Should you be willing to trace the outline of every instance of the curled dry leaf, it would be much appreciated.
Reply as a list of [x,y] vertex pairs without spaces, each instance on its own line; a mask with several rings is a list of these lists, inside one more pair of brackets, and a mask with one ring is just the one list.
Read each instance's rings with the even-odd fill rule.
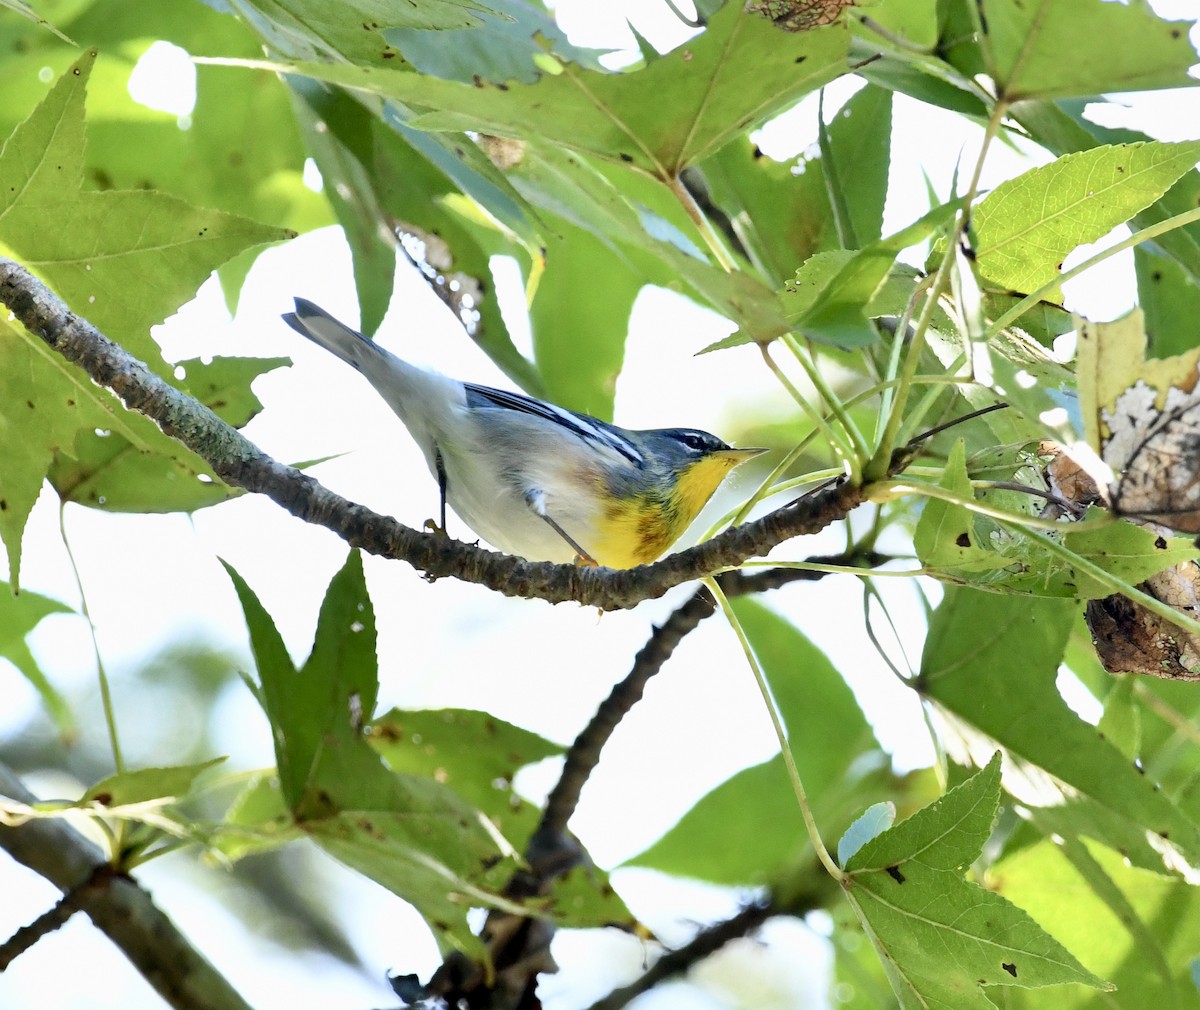
[[[1171,680],[1200,680],[1200,638],[1190,634],[1125,596],[1116,595],[1088,602],[1085,614],[1094,645],[1103,666],[1110,673],[1138,673]],[[1200,566],[1195,562],[1187,562],[1161,572],[1137,587],[1183,613],[1197,616],[1200,593]]]
[[[1118,594],[1088,602],[1085,616],[1097,655],[1105,669],[1111,673],[1136,673],[1174,680],[1200,680],[1200,639],[1125,596]],[[1044,472],[1049,491],[1062,500],[1081,506],[1107,503],[1121,488],[1120,482],[1103,491],[1088,466],[1063,445],[1049,440],[1040,443],[1039,454],[1048,460]],[[1190,560],[1160,572],[1139,585],[1139,589],[1186,615],[1200,616],[1200,564]],[[1052,503],[1046,513],[1057,510]],[[1140,523],[1155,528],[1160,528],[1149,522]],[[1165,537],[1158,542],[1166,548]]]

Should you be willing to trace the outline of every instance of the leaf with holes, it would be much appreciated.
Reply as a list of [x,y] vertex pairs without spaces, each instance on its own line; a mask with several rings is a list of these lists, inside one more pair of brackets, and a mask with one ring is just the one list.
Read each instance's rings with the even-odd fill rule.
[[[164,375],[169,371],[147,329],[186,301],[215,267],[238,252],[291,234],[230,215],[195,208],[173,198],[150,192],[92,192],[82,190],[85,88],[96,54],[89,51],[56,83],[33,113],[11,134],[0,153],[0,243],[53,284],[75,309],[122,340],[125,347]],[[85,502],[114,501],[128,491],[128,508],[194,508],[227,497],[231,492],[214,477],[209,467],[142,416],[125,411],[113,396],[21,328],[0,321],[0,424],[8,448],[0,457],[0,535],[5,540],[13,582],[17,582],[21,540],[28,514],[55,457],[69,457],[58,489]],[[99,491],[85,480],[116,454],[126,461],[130,477]],[[47,227],[50,221],[70,221],[70,227]],[[111,441],[98,442],[96,432],[111,433]]]
[[971,216],[977,268],[986,282],[1026,294],[1056,279],[1066,256],[1081,245],[1096,241],[1156,201],[1200,159],[1200,142],[1174,143],[1149,142],[1099,147],[1062,157],[1001,184],[976,205]]
[[[339,859],[411,902],[426,918],[444,949],[457,948],[479,957],[483,948],[465,920],[469,907],[503,903],[494,886],[511,867],[512,848],[478,810],[433,778],[393,772],[367,742],[364,730],[371,717],[378,693],[375,620],[358,553],[352,551],[344,567],[332,580],[321,609],[312,653],[297,671],[272,620],[242,578],[226,564],[245,613],[260,681],[259,696],[273,729],[281,797],[297,827]],[[285,834],[269,801],[254,804],[275,839]]]
[[1104,92],[1144,90],[1193,86],[1195,82],[1187,73],[1198,57],[1188,38],[1191,22],[1162,20],[1147,4],[1123,4],[1090,0],[981,0],[978,6],[982,34],[980,44],[991,75],[1001,95],[1010,102],[1032,98],[1062,98],[1070,95],[1089,96]]
[[989,1010],[995,1005],[985,994],[985,987],[996,985],[1034,988],[1072,982],[1099,989],[1113,988],[1083,967],[1077,959],[1016,905],[964,878],[964,873],[980,853],[996,819],[1000,795],[1000,759],[997,753],[985,768],[929,806],[865,843],[848,861],[842,888],[879,953],[902,1009]]
[[971,729],[962,735],[975,749],[1000,744],[1012,755],[1048,773],[1068,788],[1049,791],[1045,803],[1077,793],[1092,799],[1152,839],[1165,864],[1200,865],[1200,830],[1194,810],[1167,797],[1150,775],[1127,761],[1120,751],[1069,708],[1056,688],[1057,673],[1077,607],[1076,601],[999,595],[949,586],[931,621],[917,683],[922,695]]
[[380,95],[424,112],[409,124],[428,131],[476,131],[508,137],[536,136],[619,163],[624,163],[666,180],[720,148],[735,135],[781,111],[844,72],[849,35],[841,24],[792,35],[782,34],[763,18],[743,14],[739,4],[727,4],[709,23],[702,36],[632,73],[603,73],[568,64],[534,84],[471,85],[388,68],[307,62],[233,61],[243,65],[298,74]]

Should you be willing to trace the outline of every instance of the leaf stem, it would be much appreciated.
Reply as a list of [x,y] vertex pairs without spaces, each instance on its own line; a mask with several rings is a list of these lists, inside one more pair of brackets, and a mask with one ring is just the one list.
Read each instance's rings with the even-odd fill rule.
[[1021,533],[1036,541],[1048,551],[1067,561],[1078,570],[1111,589],[1113,594],[1123,595],[1192,635],[1200,635],[1200,622],[1152,596],[1132,586],[1050,537],[1045,536],[1032,529],[1021,528],[1024,524],[1000,518],[1002,525]]
[[[997,100],[987,123],[978,157],[959,213],[947,241],[941,262],[928,291],[904,359],[900,378],[884,432],[874,456],[867,465],[865,473],[868,480],[880,478],[887,472],[903,419],[905,405],[925,344],[925,337],[942,292],[950,276],[958,245],[968,226],[973,202],[977,194],[984,163],[991,144],[999,130],[1008,106],[1003,100]],[[903,340],[898,330],[896,339]]]
[[758,567],[776,569],[793,569],[852,575],[859,578],[874,577],[878,576],[910,579],[916,577],[931,574],[925,567],[903,571],[885,570],[874,568],[867,570],[859,566],[852,566],[829,564],[819,562],[805,561],[763,560],[765,561],[749,561],[738,567],[745,569],[750,569]]
[[840,883],[845,875],[832,858],[821,838],[808,802],[806,793],[787,739],[781,716],[772,696],[764,674],[741,624],[714,577],[705,577],[702,581],[712,594],[738,638],[763,699],[780,745],[782,756],[807,830],[816,855],[829,874]]
[[857,249],[859,245],[849,213],[849,209],[840,183],[838,167],[835,160],[824,116],[824,105],[825,89],[821,88],[818,94],[818,145],[826,190],[840,247],[848,250]]
[[65,526],[65,502],[60,500],[59,511],[59,522],[60,532],[80,597],[80,613],[88,624],[97,670],[99,691],[116,772],[121,775],[126,770],[121,750],[110,686],[98,641],[95,624],[91,617],[82,577]]
[[809,418],[824,434],[831,447],[842,460],[851,476],[853,483],[858,484],[861,477],[861,464],[852,445],[847,442],[848,432],[841,432],[816,410],[808,402],[774,360],[767,344],[759,344],[760,352],[768,367]]
[[846,410],[844,405],[825,380],[814,360],[811,352],[802,347],[794,335],[789,333],[783,339],[792,351],[811,382],[820,395],[851,441],[857,466],[853,468],[852,476],[860,475],[862,465],[870,456],[870,452],[864,439]]
[[1200,729],[1195,726],[1188,717],[1182,714],[1139,680],[1134,680],[1133,690],[1142,703],[1153,711],[1177,733],[1195,744],[1200,744]]
[[728,273],[736,272],[736,264],[731,254],[711,223],[678,175],[672,175],[669,184],[671,190],[695,225],[719,265]]
[[907,301],[894,333],[886,372],[885,386],[882,393],[880,411],[877,421],[876,442],[878,445],[885,436],[886,426],[885,419],[890,417],[904,349],[908,332],[917,302],[922,294],[933,282],[933,277],[928,275],[918,281]]

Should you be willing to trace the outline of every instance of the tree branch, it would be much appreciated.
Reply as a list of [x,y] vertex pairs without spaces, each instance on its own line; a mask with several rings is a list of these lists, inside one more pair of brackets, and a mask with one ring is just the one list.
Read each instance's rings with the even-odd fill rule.
[[[525,850],[526,867],[516,871],[505,890],[506,896],[522,901],[546,892],[551,883],[588,858],[567,827],[588,778],[599,762],[601,752],[621,720],[642,696],[647,683],[665,664],[681,641],[716,609],[709,591],[701,587],[656,628],[635,658],[630,672],[613,690],[569,749],[559,781],[550,793],[540,821]],[[404,983],[414,1000],[438,998],[453,1006],[522,1010],[538,1004],[529,1001],[537,973],[557,970],[548,948],[555,932],[551,922],[492,910],[480,934],[491,956],[491,972],[457,952],[451,954],[425,987],[406,977]],[[731,939],[744,934],[768,916],[794,910],[794,902],[786,909],[753,905],[728,923],[721,923],[699,934],[690,945],[668,954],[627,990],[618,1007],[666,977],[684,969]],[[828,572],[799,569],[771,569],[754,573],[731,571],[716,577],[724,593],[730,598],[771,590],[794,582],[824,579]],[[811,559],[834,564],[872,566],[888,559],[869,550]]]
[[[659,672],[681,641],[715,610],[715,604],[707,590],[700,588],[653,631],[635,659],[629,674],[616,686],[569,748],[559,780],[549,795],[543,815],[526,854],[534,872],[548,857],[551,865],[558,861],[547,855],[563,845],[569,820],[576,808],[584,785],[599,761],[601,751],[624,716],[641,697],[650,678]],[[728,598],[764,592],[798,581],[816,581],[829,573],[813,570],[780,568],[751,573],[740,571],[727,572],[717,577],[722,590]],[[852,565],[857,562],[872,565],[883,559],[873,554],[848,554],[810,559],[831,564]]]
[[587,1010],[620,1010],[633,1000],[667,979],[687,971],[693,965],[714,953],[731,941],[745,936],[763,924],[770,915],[778,914],[769,901],[752,903],[730,918],[716,923],[700,931],[684,946],[665,953],[639,977],[632,983],[616,989],[590,1006]]
[[31,923],[21,927],[7,940],[0,944],[0,973],[4,972],[19,956],[31,948],[45,936],[65,925],[76,912],[81,911],[90,891],[101,889],[108,885],[108,877],[114,872],[108,864],[99,866],[87,880],[65,892],[60,900]]
[[[168,1004],[178,1010],[251,1010],[234,988],[190,944],[135,880],[112,869],[99,849],[62,821],[36,818],[16,827],[0,826],[0,846],[16,860],[52,882],[66,894],[75,896],[75,906],[87,913],[97,927],[108,936]],[[0,794],[29,805],[38,801],[6,766],[0,764]]]
[[541,599],[553,603],[572,601],[606,610],[629,608],[644,600],[658,597],[674,586],[768,553],[773,547],[796,536],[815,533],[844,517],[862,501],[861,489],[845,484],[799,499],[755,521],[730,529],[709,541],[671,555],[654,564],[623,571],[526,561],[413,529],[334,494],[312,478],[271,458],[205,407],[164,381],[83,318],[73,314],[49,288],[16,262],[0,256],[0,299],[26,328],[121,398],[126,407],[149,416],[168,434],[205,459],[225,483],[267,496],[298,518],[331,529],[353,546],[377,555],[406,561],[432,579],[451,576],[512,596]]

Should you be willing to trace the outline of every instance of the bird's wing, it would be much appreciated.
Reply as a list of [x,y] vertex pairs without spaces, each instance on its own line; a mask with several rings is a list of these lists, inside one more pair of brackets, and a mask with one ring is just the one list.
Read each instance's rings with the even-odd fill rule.
[[637,466],[644,464],[644,458],[638,449],[619,429],[596,418],[563,409],[544,401],[522,394],[466,383],[467,404],[472,409],[505,409],[519,411],[560,425],[586,441],[602,445],[620,454]]

